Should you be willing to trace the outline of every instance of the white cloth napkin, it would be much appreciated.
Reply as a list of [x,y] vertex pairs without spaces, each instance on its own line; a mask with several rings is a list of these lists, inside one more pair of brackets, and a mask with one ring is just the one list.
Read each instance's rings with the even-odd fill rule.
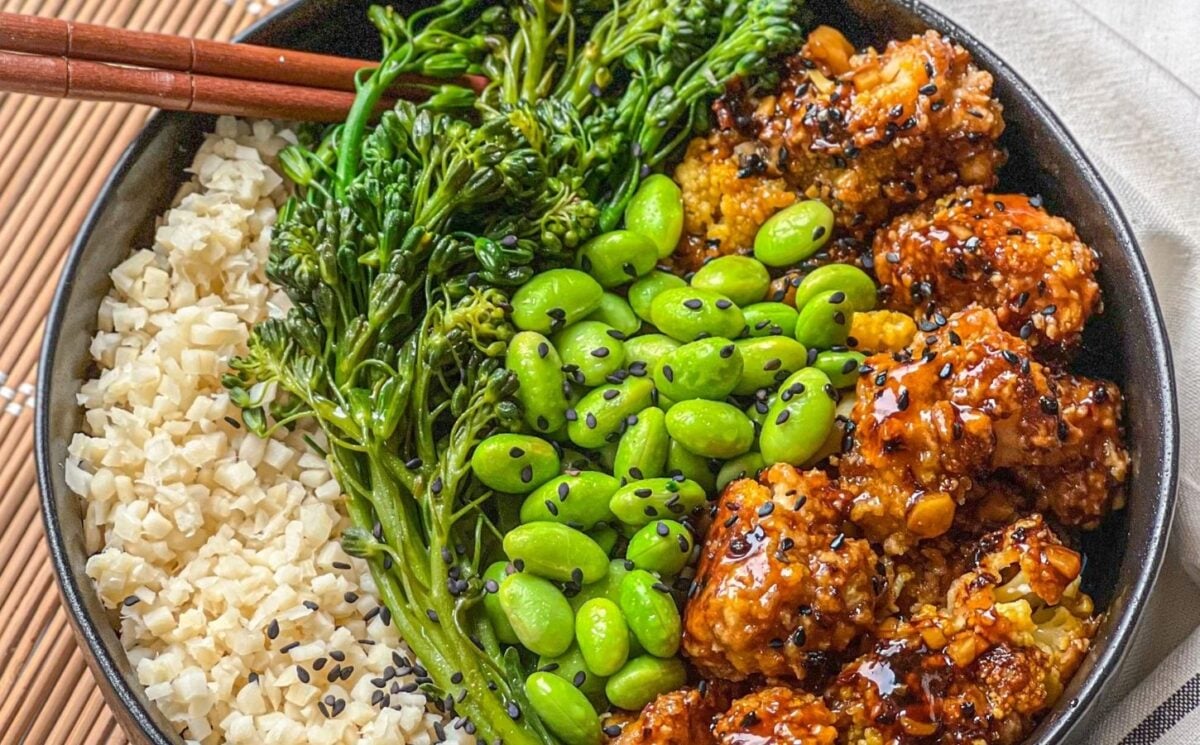
[[[1076,734],[1076,742],[1103,745],[1196,745],[1200,738],[1200,404],[1200,228],[1200,99],[1187,85],[1104,24],[1092,12],[1111,19],[1150,18],[1156,14],[1156,0],[1131,3],[1107,16],[1096,5],[1113,6],[1106,1],[1086,8],[1063,0],[926,0],[993,49],[1036,89],[1072,132],[1116,194],[1141,243],[1167,323],[1177,371],[1181,432],[1178,510],[1167,559],[1134,645],[1099,707],[1108,712],[1093,731]],[[1197,0],[1174,0],[1174,9],[1200,15]],[[1132,37],[1153,44],[1153,33]]]

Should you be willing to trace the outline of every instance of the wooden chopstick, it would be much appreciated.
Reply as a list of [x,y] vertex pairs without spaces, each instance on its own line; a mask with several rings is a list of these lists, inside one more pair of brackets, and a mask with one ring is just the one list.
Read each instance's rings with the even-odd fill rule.
[[[147,104],[165,109],[247,117],[322,122],[336,122],[344,120],[356,95],[350,92],[277,83],[226,78],[175,71],[125,67],[72,59],[0,51],[0,89],[12,92],[62,98]],[[390,107],[395,101],[384,99],[380,107]]]
[[[0,12],[0,90],[64,98],[141,103],[167,109],[239,116],[334,122],[343,120],[353,101],[357,71],[377,65],[370,61],[277,48],[220,42]],[[480,92],[488,81],[480,76],[467,76],[449,81],[408,74],[389,92],[397,98],[423,100],[434,86],[451,81]],[[391,107],[395,99],[384,99],[380,107]]]

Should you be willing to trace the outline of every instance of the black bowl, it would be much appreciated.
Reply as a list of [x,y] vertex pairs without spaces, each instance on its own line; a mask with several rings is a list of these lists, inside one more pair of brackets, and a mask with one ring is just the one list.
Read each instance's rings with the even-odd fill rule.
[[[819,20],[846,30],[856,43],[881,43],[932,28],[950,35],[970,49],[979,65],[993,73],[1008,125],[1004,140],[1012,158],[1002,173],[1002,189],[1043,194],[1049,209],[1070,219],[1101,256],[1106,313],[1090,323],[1080,369],[1118,381],[1125,393],[1132,460],[1128,506],[1085,539],[1087,586],[1107,613],[1094,647],[1061,700],[1028,741],[1043,744],[1085,740],[1104,684],[1113,676],[1140,617],[1164,553],[1174,502],[1178,441],[1175,389],[1166,333],[1144,261],[1124,217],[1095,170],[1055,116],[1027,85],[986,47],[947,18],[912,0],[832,0],[820,3]],[[81,428],[83,418],[74,398],[90,368],[88,349],[100,301],[110,287],[108,274],[134,246],[150,245],[155,219],[168,205],[204,132],[213,128],[212,117],[157,113],[117,165],[67,259],[47,327],[41,358],[36,420],[37,458],[45,524],[60,587],[81,644],[114,712],[132,738],[163,745],[182,742],[144,694],[84,567],[86,559],[79,500],[66,488],[63,465],[70,436]],[[378,54],[376,37],[365,16],[365,1],[299,0],[254,26],[240,37],[244,41],[372,58]]]

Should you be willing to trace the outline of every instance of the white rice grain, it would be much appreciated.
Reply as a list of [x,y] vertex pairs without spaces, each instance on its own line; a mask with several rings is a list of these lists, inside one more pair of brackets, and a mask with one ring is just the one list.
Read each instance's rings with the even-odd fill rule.
[[280,311],[286,300],[264,277],[271,226],[286,192],[274,157],[295,136],[268,123],[221,118],[197,154],[175,206],[161,219],[153,248],[133,251],[112,273],[113,288],[98,310],[99,329],[89,349],[101,372],[78,395],[88,425],[70,443],[66,482],[84,501],[89,574],[105,604],[119,613],[121,639],[146,693],[189,742],[300,745],[365,743],[425,745],[438,740],[433,723],[442,722],[448,740],[469,743],[474,740],[426,705],[407,669],[408,653],[392,627],[383,625],[366,564],[345,554],[336,539],[346,523],[339,489],[322,459],[307,451],[300,431],[263,441],[239,427],[239,412],[219,382],[231,357],[243,351],[253,323]]

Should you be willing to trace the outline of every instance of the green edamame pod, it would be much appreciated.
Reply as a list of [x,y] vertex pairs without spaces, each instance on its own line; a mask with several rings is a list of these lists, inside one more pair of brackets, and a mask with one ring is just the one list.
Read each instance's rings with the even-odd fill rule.
[[769,267],[782,267],[796,264],[817,252],[828,241],[833,228],[834,216],[830,208],[819,200],[806,200],[794,204],[778,212],[766,221],[755,236],[754,245],[754,256]]
[[649,238],[628,230],[616,230],[593,237],[580,248],[578,256],[578,267],[592,275],[604,288],[612,288],[632,281],[651,271],[654,267],[658,257],[655,245]]
[[824,292],[844,291],[852,308],[857,312],[865,312],[874,309],[877,301],[877,288],[875,282],[862,270],[850,264],[828,264],[817,268],[805,275],[796,289],[794,303],[796,308],[802,308],[817,295]]
[[711,458],[732,458],[747,452],[753,445],[755,434],[754,426],[741,410],[725,402],[696,399],[677,403],[666,415],[666,427],[671,438],[698,455]]
[[693,287],[667,289],[656,296],[651,305],[651,322],[662,332],[682,342],[688,342],[713,336],[731,338],[738,337],[745,328],[743,313],[728,297],[712,291]]
[[514,293],[511,300],[513,322],[519,329],[535,331],[545,334],[553,332],[584,318],[598,307],[604,290],[589,274],[573,269],[561,268],[545,271],[533,277]]
[[504,644],[517,644],[519,640],[511,624],[501,607],[498,594],[500,584],[508,574],[509,563],[502,561],[497,561],[489,565],[483,573],[484,589],[483,604],[485,613],[491,624],[498,640]]
[[582,605],[593,598],[605,598],[614,602],[618,602],[621,582],[630,570],[624,559],[612,559],[609,563],[608,571],[602,579],[596,582],[583,586],[579,592],[568,598],[571,607],[577,612]]
[[628,302],[622,297],[611,292],[605,292],[602,296],[599,306],[585,320],[599,321],[615,329],[628,338],[639,331],[642,325],[641,319],[636,315]]
[[602,738],[600,720],[591,703],[586,696],[569,682],[551,673],[535,672],[527,678],[524,686],[527,699],[542,722],[550,731],[567,745],[598,745]]
[[765,462],[772,463],[782,462],[798,465],[803,464],[821,448],[833,424],[838,394],[826,375],[816,368],[808,367],[797,372],[780,386],[777,398],[769,410],[759,437],[760,451]]
[[630,540],[626,552],[626,558],[633,563],[636,568],[658,573],[665,577],[677,575],[689,562],[694,544],[694,540],[690,530],[683,524],[673,520],[655,520],[639,529]]
[[668,448],[667,471],[668,476],[681,476],[700,485],[706,493],[713,493],[715,489],[715,471],[709,459],[691,452],[678,442],[672,440]]
[[749,336],[753,337],[772,336],[778,336],[793,337],[795,330],[795,326],[798,315],[797,311],[791,306],[781,302],[762,302],[743,307],[743,313]]
[[618,604],[605,598],[595,598],[584,603],[576,612],[576,641],[588,667],[604,677],[619,671],[628,658],[630,631]]
[[552,338],[567,371],[577,371],[576,382],[581,376],[583,385],[591,387],[603,383],[606,377],[622,368],[625,358],[624,335],[606,324],[585,320],[565,328]]
[[677,658],[663,659],[646,655],[629,660],[624,667],[608,680],[605,686],[605,693],[613,705],[629,711],[638,711],[660,695],[680,688],[686,681],[686,671],[681,661]]
[[530,522],[512,529],[503,538],[503,548],[506,556],[515,564],[523,567],[523,571],[542,577],[563,582],[572,581],[578,584],[587,584],[602,578],[607,571],[609,558],[596,542],[580,531],[559,523],[547,522]]
[[663,356],[680,346],[680,342],[663,334],[647,334],[626,339],[625,344],[626,353],[625,357],[627,365],[634,371],[641,373],[654,369]]
[[559,473],[560,462],[558,454],[552,445],[542,438],[527,435],[511,434],[498,434],[487,438],[476,446],[471,459],[472,470],[484,485],[497,491],[518,494],[530,492]]
[[817,293],[800,309],[794,337],[808,348],[827,349],[835,346],[844,345],[848,336],[854,311],[845,292],[839,290]]
[[620,521],[629,525],[640,526],[660,517],[682,517],[706,503],[706,493],[698,483],[687,479],[680,481],[670,478],[653,478],[632,482],[618,489],[610,501],[610,508]]
[[574,635],[574,614],[564,595],[548,580],[523,572],[517,572],[507,576],[500,582],[499,595],[500,604],[520,643],[534,653],[549,656],[561,655],[572,643]]
[[738,346],[727,338],[713,337],[684,344],[663,356],[654,370],[654,381],[661,395],[665,395],[676,402],[692,399],[722,400],[733,391],[743,373],[743,360]]
[[573,409],[567,412],[569,437],[577,446],[589,449],[598,449],[617,440],[620,429],[630,415],[636,414],[651,405],[654,383],[647,378],[632,376],[618,384],[609,384],[594,389],[585,395]]
[[684,215],[681,191],[672,179],[662,174],[654,174],[643,180],[625,208],[625,225],[627,229],[645,236],[655,244],[658,258],[665,258],[673,252],[682,233]]
[[651,309],[653,301],[658,295],[669,289],[686,287],[688,283],[680,277],[670,272],[655,270],[642,277],[632,284],[628,290],[628,300],[636,315],[646,322],[651,322]]
[[541,486],[526,498],[520,510],[521,523],[544,522],[556,522],[581,530],[589,530],[601,522],[615,519],[609,508],[609,501],[620,485],[619,479],[599,471],[581,471],[557,476]]
[[606,555],[611,556],[616,545],[620,538],[620,534],[611,526],[605,523],[600,523],[593,528],[586,531],[586,535],[598,544]]
[[602,712],[608,708],[608,701],[605,695],[604,688],[607,678],[596,673],[587,667],[577,644],[573,644],[566,652],[556,656],[542,656],[538,658],[537,671],[549,673],[568,682],[586,696],[597,712]]
[[848,388],[855,385],[860,374],[859,369],[865,359],[865,355],[859,352],[851,350],[844,351],[821,351],[817,356],[813,366],[825,373],[829,378],[832,384],[839,389]]
[[636,414],[636,422],[627,427],[619,442],[614,462],[614,476],[625,481],[629,481],[662,476],[665,470],[669,440],[665,424],[665,415],[661,408],[649,407]]
[[690,280],[693,287],[708,289],[724,295],[742,307],[762,301],[767,294],[770,284],[770,276],[763,263],[751,257],[736,255],[728,255],[715,258],[704,264]]
[[523,331],[518,333],[510,340],[506,354],[506,367],[515,374],[519,384],[517,396],[522,406],[524,421],[538,433],[548,434],[566,426],[565,412],[568,406],[561,358],[547,337],[537,332]]
[[749,452],[737,458],[727,461],[722,467],[717,476],[717,489],[722,490],[731,482],[744,478],[754,479],[760,470],[766,466],[763,456],[757,452]]
[[630,629],[647,653],[660,657],[672,657],[678,651],[682,632],[682,620],[678,609],[668,587],[652,573],[636,568],[626,576],[621,584],[619,606]]
[[738,395],[750,395],[761,389],[773,390],[781,382],[807,364],[807,351],[803,344],[790,337],[778,336],[767,336],[754,338],[738,339],[735,343],[743,360],[742,374],[732,392]]

